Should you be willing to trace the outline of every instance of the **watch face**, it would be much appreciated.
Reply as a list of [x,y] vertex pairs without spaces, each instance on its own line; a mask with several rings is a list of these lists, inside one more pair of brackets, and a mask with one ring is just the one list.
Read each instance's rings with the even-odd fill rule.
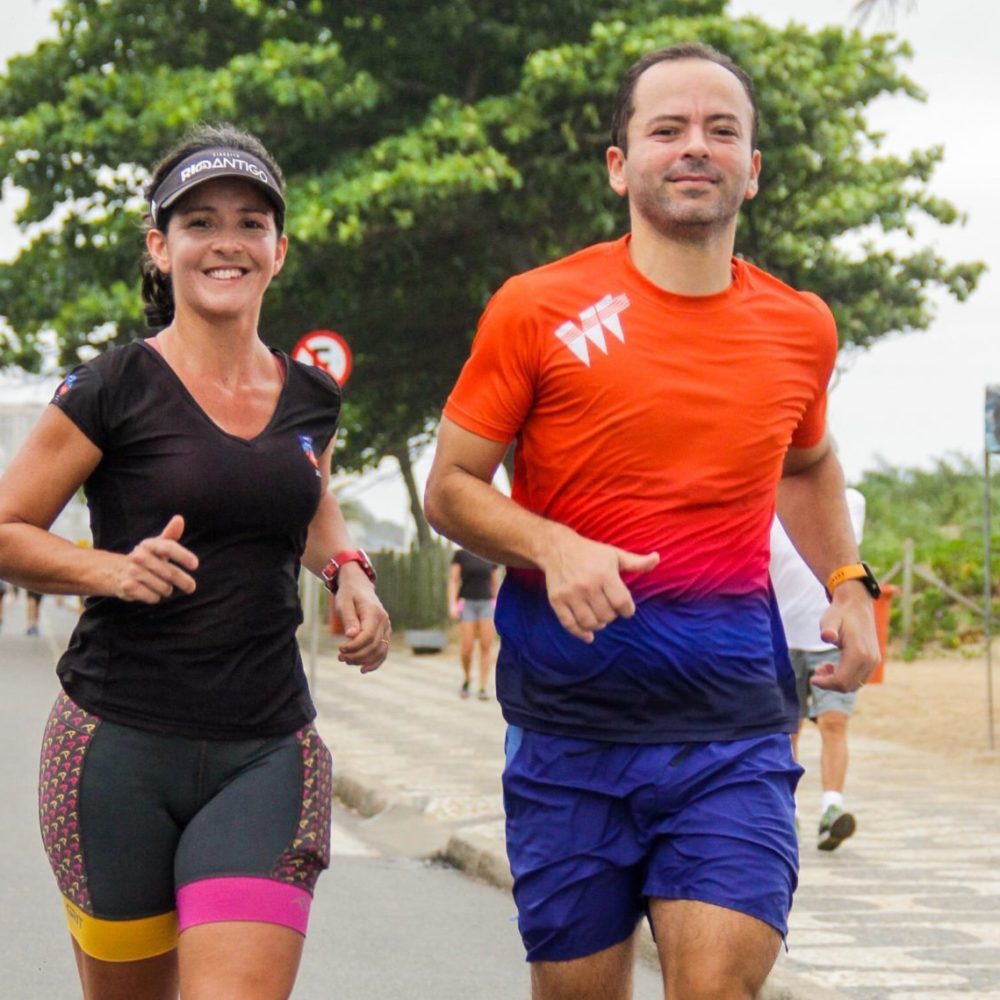
[[359,562],[369,579],[374,583],[376,579],[376,575],[374,567],[367,554],[364,550],[358,550]]
[[333,593],[337,593],[339,573],[343,566],[351,562],[356,562],[371,581],[376,583],[376,573],[374,567],[365,552],[359,549],[339,552],[331,558],[321,574],[328,589]]
[[881,588],[870,566],[865,562],[860,563],[866,572],[866,576],[861,579],[873,598],[877,598],[881,596]]

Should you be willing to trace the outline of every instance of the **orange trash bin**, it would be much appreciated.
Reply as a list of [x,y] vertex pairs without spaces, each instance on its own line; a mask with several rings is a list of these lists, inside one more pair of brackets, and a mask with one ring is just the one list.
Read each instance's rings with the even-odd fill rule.
[[345,631],[343,621],[336,608],[336,601],[333,594],[328,594],[329,621],[329,630],[332,635],[343,635]]
[[884,679],[884,669],[887,653],[890,615],[892,598],[899,593],[899,588],[891,584],[882,586],[881,595],[874,603],[875,622],[880,652],[880,659],[868,680],[868,684],[882,683]]

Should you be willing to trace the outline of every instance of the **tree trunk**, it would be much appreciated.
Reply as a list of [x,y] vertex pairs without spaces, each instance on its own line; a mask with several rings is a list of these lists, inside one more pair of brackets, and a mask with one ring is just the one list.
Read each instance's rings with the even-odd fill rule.
[[428,546],[432,543],[430,529],[423,512],[420,496],[415,480],[411,458],[408,445],[404,444],[399,448],[389,452],[398,462],[409,499],[411,513],[416,527],[417,539],[417,545],[420,549]]

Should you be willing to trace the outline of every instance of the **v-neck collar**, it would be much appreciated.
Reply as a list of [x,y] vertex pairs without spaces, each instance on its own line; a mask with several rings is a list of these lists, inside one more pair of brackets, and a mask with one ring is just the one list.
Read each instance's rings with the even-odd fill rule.
[[158,349],[143,339],[137,343],[154,358],[158,365],[167,372],[191,407],[218,433],[232,440],[248,445],[255,443],[270,432],[283,405],[291,375],[291,362],[284,353],[272,348],[268,348],[271,354],[281,359],[284,365],[285,375],[281,389],[273,410],[266,424],[256,435],[248,438],[227,431],[212,418],[198,402],[177,373]]

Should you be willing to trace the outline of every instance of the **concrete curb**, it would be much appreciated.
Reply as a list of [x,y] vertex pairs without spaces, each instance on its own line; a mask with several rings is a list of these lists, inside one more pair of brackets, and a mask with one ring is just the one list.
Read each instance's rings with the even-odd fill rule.
[[333,796],[358,813],[363,817],[370,818],[384,811],[390,805],[390,796],[388,792],[376,788],[362,779],[348,772],[339,770],[335,764],[333,779]]
[[473,833],[460,833],[450,836],[443,855],[444,860],[461,870],[492,885],[510,891],[513,886],[513,879],[506,856],[498,854],[493,844]]
[[[382,826],[369,828],[373,839],[405,854],[443,860],[467,874],[509,892],[513,882],[505,853],[497,849],[496,840],[477,833],[475,828],[455,831],[446,824],[403,802],[390,791],[366,780],[363,776],[344,770],[334,774],[333,795],[363,817],[378,822]],[[813,980],[793,973],[778,965],[771,972],[757,1000],[849,1000],[844,994],[831,990]],[[646,963],[658,966],[656,946],[647,924],[643,922],[638,943],[639,956]]]

